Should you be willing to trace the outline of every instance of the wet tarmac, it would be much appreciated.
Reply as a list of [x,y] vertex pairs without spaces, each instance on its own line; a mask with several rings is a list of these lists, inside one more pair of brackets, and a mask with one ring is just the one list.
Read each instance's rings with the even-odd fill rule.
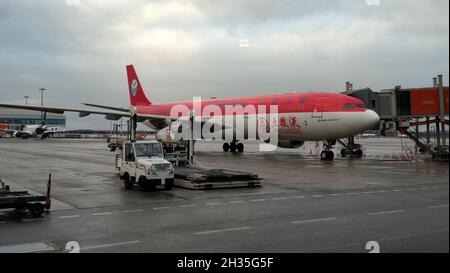
[[196,143],[196,160],[205,166],[253,172],[264,178],[263,187],[199,191],[176,188],[171,191],[144,192],[140,190],[126,191],[114,168],[114,153],[109,152],[103,140],[84,140],[54,139],[44,140],[0,139],[0,177],[15,190],[25,189],[44,194],[48,173],[53,175],[53,209],[43,217],[37,219],[10,211],[0,211],[0,252],[16,249],[35,249],[37,243],[44,243],[46,247],[60,252],[70,240],[78,242],[82,252],[367,252],[365,246],[368,241],[378,241],[382,252],[448,252],[448,214],[448,163],[434,163],[423,156],[414,154],[414,145],[408,139],[372,138],[358,140],[364,147],[366,156],[362,159],[337,158],[332,162],[323,162],[318,159],[315,143],[309,143],[303,148],[292,150],[281,149],[270,153],[258,152],[258,143],[246,143],[246,152],[242,154],[224,153],[221,149],[221,143]]

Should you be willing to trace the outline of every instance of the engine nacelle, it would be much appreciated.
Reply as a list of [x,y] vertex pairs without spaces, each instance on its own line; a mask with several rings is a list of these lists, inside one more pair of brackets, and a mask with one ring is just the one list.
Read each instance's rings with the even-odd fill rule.
[[35,130],[36,135],[40,135],[44,133],[46,130],[46,128],[44,127],[37,127]]
[[300,141],[284,140],[279,140],[278,143],[278,147],[283,148],[294,149],[302,147],[305,143],[304,141]]

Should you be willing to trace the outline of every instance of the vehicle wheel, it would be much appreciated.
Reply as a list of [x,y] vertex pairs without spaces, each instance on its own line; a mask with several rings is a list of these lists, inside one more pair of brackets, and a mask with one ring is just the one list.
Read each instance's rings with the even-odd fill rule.
[[30,213],[34,216],[41,216],[44,211],[44,206],[40,203],[35,203],[34,205],[33,203],[29,209]]
[[156,187],[153,185],[147,182],[146,178],[144,177],[140,177],[138,183],[141,188],[145,191],[152,191],[156,190]]
[[341,157],[347,157],[349,153],[349,151],[348,150],[344,148],[344,149],[341,150]]
[[131,190],[133,187],[133,182],[131,182],[130,176],[127,174],[125,174],[124,177],[124,181],[125,189],[127,190]]
[[172,190],[173,186],[173,182],[166,182],[164,186],[164,187],[166,191]]
[[228,143],[224,143],[223,146],[223,150],[224,152],[228,152],[230,149],[230,144]]
[[327,160],[332,161],[334,160],[335,155],[333,151],[328,151],[327,154]]
[[238,144],[237,145],[237,149],[240,153],[244,152],[244,144],[240,143]]
[[235,153],[237,149],[237,147],[236,142],[235,144],[234,142],[230,144],[230,151],[233,153]]
[[328,157],[327,152],[328,151],[322,151],[320,156],[323,161],[327,160]]

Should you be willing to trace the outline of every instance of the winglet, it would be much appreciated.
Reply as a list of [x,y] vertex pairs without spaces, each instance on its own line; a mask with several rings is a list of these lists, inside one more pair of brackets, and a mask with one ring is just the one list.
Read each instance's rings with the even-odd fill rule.
[[151,105],[151,103],[146,96],[141,85],[138,77],[136,73],[133,65],[128,65],[126,66],[128,81],[129,93],[130,97],[130,101],[132,106],[146,106]]

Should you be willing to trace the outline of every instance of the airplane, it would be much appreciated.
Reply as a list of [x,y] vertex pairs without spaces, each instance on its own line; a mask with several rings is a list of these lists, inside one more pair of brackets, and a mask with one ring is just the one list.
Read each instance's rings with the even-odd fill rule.
[[64,131],[60,128],[56,127],[50,127],[46,125],[23,125],[20,130],[4,129],[0,129],[0,131],[4,132],[14,137],[26,139],[32,137],[38,137],[42,139],[44,139],[52,135],[57,132],[62,132]]
[[[324,148],[321,154],[321,160],[334,160],[334,154],[331,150],[332,146],[336,144],[336,140],[355,136],[379,125],[380,118],[375,112],[369,109],[361,100],[344,94],[333,93],[309,92],[307,93],[292,93],[276,95],[221,99],[210,99],[201,101],[201,108],[204,109],[208,106],[216,106],[223,110],[226,105],[237,105],[246,106],[251,105],[255,107],[274,105],[278,107],[278,120],[275,121],[278,129],[278,141],[277,146],[283,148],[299,148],[304,145],[305,141],[323,141]],[[162,103],[152,103],[145,94],[133,65],[126,65],[130,102],[130,108],[116,107],[87,103],[83,105],[102,109],[98,110],[24,105],[0,104],[0,107],[31,110],[62,114],[66,112],[78,112],[80,117],[85,117],[91,114],[105,115],[107,120],[117,120],[123,117],[136,117],[137,121],[142,122],[151,128],[161,130],[166,128],[179,119],[185,117],[187,113],[176,116],[171,115],[173,108],[181,105],[190,110],[194,109],[194,101],[189,101]],[[246,139],[234,139],[223,144],[223,152],[244,152],[244,145],[241,141]],[[200,113],[202,123],[211,118],[211,116]],[[235,124],[227,124],[222,130],[234,129]]]

